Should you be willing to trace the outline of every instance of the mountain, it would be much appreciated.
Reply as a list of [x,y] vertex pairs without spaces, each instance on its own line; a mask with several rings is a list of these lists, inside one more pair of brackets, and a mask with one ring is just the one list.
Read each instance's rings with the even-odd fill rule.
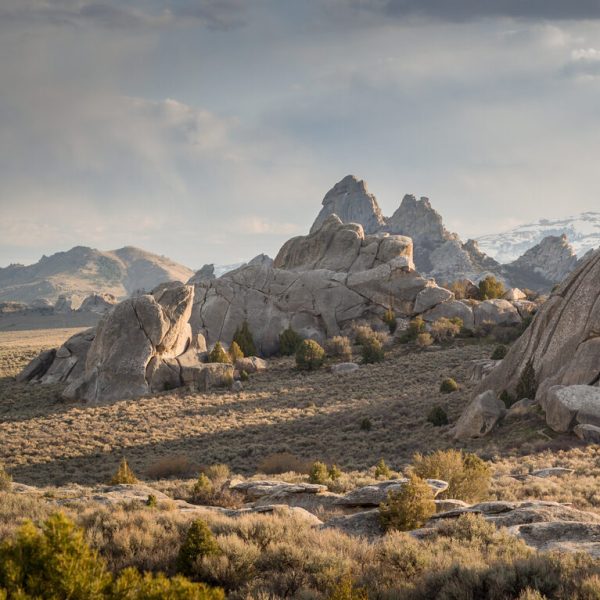
[[508,263],[514,261],[525,252],[540,242],[545,237],[566,235],[579,259],[590,250],[600,247],[600,212],[586,212],[573,216],[555,220],[543,219],[536,222],[522,225],[503,233],[488,235],[478,238],[480,248],[487,254],[501,263]]
[[194,274],[192,270],[169,259],[131,246],[111,251],[100,251],[89,247],[77,246],[68,251],[42,257],[39,262],[29,266],[13,265],[0,269],[0,301],[16,301],[30,303],[38,299],[46,299],[54,304],[60,295],[85,297],[93,293],[112,294],[118,298],[123,298],[140,289],[148,290],[163,282],[173,280],[186,281]]

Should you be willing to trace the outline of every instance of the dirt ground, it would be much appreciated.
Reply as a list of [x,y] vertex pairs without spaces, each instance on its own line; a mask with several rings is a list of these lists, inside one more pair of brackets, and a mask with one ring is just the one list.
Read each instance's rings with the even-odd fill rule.
[[[59,485],[70,482],[87,483],[107,481],[123,455],[141,475],[156,462],[169,457],[184,456],[194,465],[227,463],[235,473],[253,474],[266,456],[286,451],[302,459],[322,460],[348,470],[366,470],[383,457],[390,466],[401,471],[415,453],[456,446],[448,432],[451,426],[435,427],[425,420],[432,406],[443,405],[452,425],[468,401],[473,384],[465,380],[470,360],[490,356],[490,344],[457,342],[450,348],[420,351],[397,347],[389,351],[383,364],[364,365],[354,374],[337,376],[324,369],[318,372],[303,373],[296,371],[291,358],[269,360],[269,371],[251,376],[240,394],[222,390],[197,394],[183,389],[143,398],[95,405],[65,402],[61,398],[61,387],[15,383],[14,376],[41,349],[55,346],[78,330],[55,330],[0,333],[0,458],[16,481],[40,485]],[[545,428],[541,415],[503,425],[489,438],[468,443],[465,447],[491,460],[573,445],[573,440],[558,438]],[[444,377],[455,377],[462,389],[445,395],[438,391]]]

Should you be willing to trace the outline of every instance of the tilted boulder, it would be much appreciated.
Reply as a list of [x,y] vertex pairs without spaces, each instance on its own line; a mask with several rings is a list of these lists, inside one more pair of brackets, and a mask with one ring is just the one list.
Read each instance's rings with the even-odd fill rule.
[[91,312],[99,314],[104,314],[113,308],[113,306],[117,304],[117,300],[115,296],[107,293],[101,294],[92,294],[86,297],[81,304],[78,310],[80,312]]
[[505,415],[506,411],[503,401],[502,403],[493,391],[487,391],[475,397],[465,410],[457,422],[453,432],[455,439],[463,440],[471,438],[484,436],[492,430],[500,419]]
[[596,251],[565,280],[539,309],[528,328],[512,346],[500,365],[477,387],[476,394],[488,390],[493,390],[499,393],[504,389],[513,395],[521,376],[529,362],[533,365],[538,385],[536,398],[543,407],[550,388],[556,385],[568,386],[575,385],[598,386],[600,382],[600,251]]
[[546,414],[546,421],[549,427],[557,432],[567,432],[577,425],[586,424],[600,426],[600,388],[584,385],[573,385],[571,386],[554,386],[550,388],[544,398],[542,406]]
[[486,322],[492,323],[495,325],[515,325],[520,323],[522,319],[518,311],[508,300],[500,299],[489,299],[474,305],[473,309],[475,325],[477,327]]

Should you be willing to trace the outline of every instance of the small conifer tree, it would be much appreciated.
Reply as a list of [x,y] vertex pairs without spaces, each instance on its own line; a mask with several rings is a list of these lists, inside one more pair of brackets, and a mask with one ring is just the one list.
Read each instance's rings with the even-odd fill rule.
[[241,349],[239,345],[236,341],[233,341],[230,348],[229,353],[232,363],[234,364],[240,359],[244,358],[244,353]]
[[257,356],[257,351],[254,340],[247,321],[244,321],[242,325],[235,332],[233,338],[233,342],[237,343],[239,347],[245,356]]
[[112,478],[110,482],[111,485],[128,484],[134,484],[138,482],[138,480],[129,466],[126,459],[124,457],[120,463],[119,467],[117,471]]
[[217,342],[209,354],[208,358],[208,362],[213,363],[230,363],[231,361],[230,357],[224,349],[220,342]]

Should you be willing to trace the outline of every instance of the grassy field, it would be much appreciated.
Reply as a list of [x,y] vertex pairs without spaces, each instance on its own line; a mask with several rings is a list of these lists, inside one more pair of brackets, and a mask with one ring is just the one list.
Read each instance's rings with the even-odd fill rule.
[[[323,460],[351,471],[365,471],[381,458],[398,471],[406,467],[414,453],[456,446],[448,432],[450,426],[434,427],[425,420],[431,407],[443,405],[453,423],[469,400],[472,385],[465,380],[469,360],[490,356],[491,345],[458,343],[446,349],[409,352],[404,346],[391,349],[383,363],[363,366],[357,373],[339,377],[325,370],[309,373],[296,372],[292,359],[272,359],[268,372],[253,375],[240,394],[223,391],[196,394],[184,389],[138,399],[94,405],[63,402],[60,387],[16,383],[13,376],[41,349],[57,345],[77,330],[50,330],[46,331],[0,333],[0,458],[18,481],[40,485],[58,485],[70,482],[87,483],[107,481],[123,455],[141,476],[160,460],[185,456],[192,470],[204,464],[227,463],[235,473],[253,475],[267,456],[285,452],[306,460]],[[503,425],[489,438],[468,443],[465,447],[497,462],[519,456],[537,456],[546,449],[568,448],[575,444],[573,437],[557,437],[546,429],[541,415]],[[445,395],[438,391],[442,378],[453,376],[461,386],[460,391]]]

